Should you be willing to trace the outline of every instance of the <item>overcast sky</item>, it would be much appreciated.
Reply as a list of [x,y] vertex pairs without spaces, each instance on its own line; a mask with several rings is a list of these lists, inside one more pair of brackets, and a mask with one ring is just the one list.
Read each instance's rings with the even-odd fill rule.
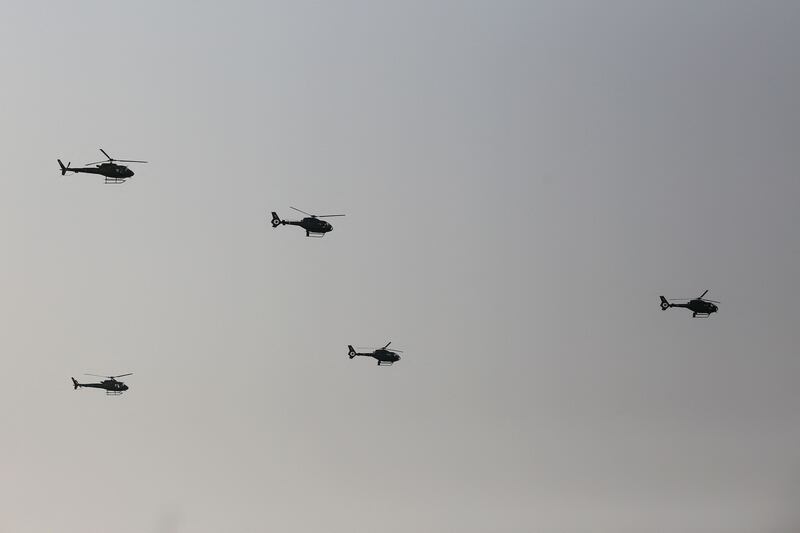
[[[0,358],[0,532],[116,533],[323,532],[787,533],[800,531],[800,367],[798,313],[800,302],[800,145],[800,4],[789,1],[454,1],[208,2],[8,1],[0,17],[0,162]],[[100,176],[59,174],[56,157],[77,166],[101,158],[100,146],[116,158],[148,160],[124,186],[104,185]],[[291,205],[315,213],[347,213],[323,239],[309,240],[298,227],[269,227],[270,210],[292,219]],[[658,296],[693,297],[705,290],[721,303],[717,317],[693,320],[685,309],[659,310]],[[72,390],[69,378],[87,373],[130,375],[128,393],[114,399],[95,389]],[[347,359],[347,345],[380,346],[389,341],[406,352],[390,369],[364,358]]]

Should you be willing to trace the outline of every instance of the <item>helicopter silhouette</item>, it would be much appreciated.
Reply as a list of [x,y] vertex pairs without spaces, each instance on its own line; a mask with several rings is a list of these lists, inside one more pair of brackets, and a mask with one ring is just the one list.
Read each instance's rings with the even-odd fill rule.
[[660,296],[661,302],[660,304],[662,311],[672,307],[681,307],[690,309],[693,313],[692,317],[708,317],[713,313],[718,312],[718,305],[720,302],[712,300],[708,300],[703,298],[709,290],[707,288],[699,297],[692,299],[680,299],[683,300],[690,300],[686,303],[677,303],[677,304],[669,302],[664,296]]
[[306,212],[290,206],[290,208],[306,215],[306,217],[299,221],[289,221],[280,219],[276,212],[272,212],[272,218],[271,223],[274,229],[280,225],[294,225],[302,227],[306,232],[307,237],[323,237],[325,233],[332,231],[333,227],[329,222],[321,220],[319,218],[346,216],[342,214],[326,215],[313,215]]
[[366,353],[359,353],[354,349],[352,345],[348,345],[349,350],[348,354],[351,359],[357,356],[374,357],[377,361],[377,366],[391,366],[402,358],[397,354],[402,352],[401,350],[387,349],[391,342],[390,340],[384,347],[376,349],[374,351]]
[[86,374],[84,375],[106,378],[101,383],[87,383],[83,384],[78,382],[73,376],[72,379],[74,390],[76,390],[80,387],[97,388],[104,389],[107,395],[120,395],[129,388],[126,384],[116,379],[117,378],[132,375],[131,373],[114,376],[104,376],[92,374]]
[[[100,150],[107,158],[107,160],[91,163],[86,163],[87,167],[81,167],[71,168],[71,161],[65,166],[59,158],[58,161],[63,177],[68,172],[98,174],[104,176],[106,184],[118,184],[125,183],[125,180],[133,176],[134,172],[124,165],[118,165],[114,163],[115,161],[133,163],[147,163],[146,161],[134,160],[120,160],[111,158],[101,147]],[[89,165],[96,165],[96,168],[89,167]]]

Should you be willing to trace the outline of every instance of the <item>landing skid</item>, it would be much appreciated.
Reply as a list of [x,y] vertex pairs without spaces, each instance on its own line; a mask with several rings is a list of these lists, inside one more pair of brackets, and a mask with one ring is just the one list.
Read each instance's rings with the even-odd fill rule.
[[708,318],[712,315],[709,313],[693,313],[693,318]]
[[323,233],[311,232],[307,231],[307,237],[320,238],[324,237],[325,233]]
[[377,364],[377,366],[392,366],[393,364],[393,362],[384,362],[378,361]]
[[123,394],[123,391],[108,391],[107,389],[106,394],[108,396],[118,396]]
[[126,182],[126,178],[110,178],[106,177],[105,180],[105,184],[122,184]]

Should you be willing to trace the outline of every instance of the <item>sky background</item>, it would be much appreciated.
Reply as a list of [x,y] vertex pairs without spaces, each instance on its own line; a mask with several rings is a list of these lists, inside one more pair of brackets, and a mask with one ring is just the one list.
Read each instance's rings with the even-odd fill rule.
[[[0,160],[0,325],[0,532],[143,532],[583,532],[784,533],[800,531],[800,370],[798,317],[800,258],[800,105],[800,4],[788,1],[542,1],[130,2],[10,0],[0,16]],[[99,146],[115,157],[150,160],[123,186],[106,186],[97,175],[59,175],[56,158],[78,165],[100,159]],[[307,239],[298,227],[270,228],[269,211],[291,218],[290,205],[315,213],[346,213],[324,239]],[[92,389],[73,391],[68,378],[86,373],[130,373],[128,393],[114,399]],[[657,296],[693,297],[705,290],[722,304],[712,320],[693,320],[683,308],[660,312]],[[406,353],[391,369],[347,356],[347,344],[380,346],[390,341]]]

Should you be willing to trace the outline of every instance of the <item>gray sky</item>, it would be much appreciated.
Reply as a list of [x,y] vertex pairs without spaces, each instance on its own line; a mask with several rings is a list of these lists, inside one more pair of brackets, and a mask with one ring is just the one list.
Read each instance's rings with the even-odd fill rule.
[[[800,373],[798,315],[800,112],[800,4],[780,1],[452,2],[12,2],[0,18],[0,66],[2,70],[0,213],[3,385],[0,389],[0,532],[138,532],[582,532],[780,533],[800,530]],[[116,157],[149,160],[125,186],[105,186],[97,176],[59,176],[56,157],[78,164],[100,159],[99,146]],[[289,204],[313,212],[345,212],[325,239],[307,240],[297,227],[270,228],[268,211],[290,216]],[[691,320],[684,310],[659,311],[658,296],[691,297],[706,289],[723,304],[712,320]],[[70,387],[70,375],[134,372],[121,399]],[[390,340],[407,353],[393,369],[346,357],[346,345],[381,345]]]

